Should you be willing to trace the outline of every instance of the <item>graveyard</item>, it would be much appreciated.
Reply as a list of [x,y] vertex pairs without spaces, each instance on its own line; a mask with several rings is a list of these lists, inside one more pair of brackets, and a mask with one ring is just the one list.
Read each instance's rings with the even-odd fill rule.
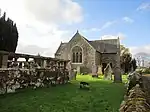
[[[98,111],[107,112],[117,112],[120,106],[121,101],[123,100],[123,96],[125,91],[124,85],[123,83],[115,84],[117,83],[112,83],[112,81],[104,81],[102,75],[98,80],[97,78],[93,78],[89,75],[78,75],[76,80],[72,80],[71,83],[69,83],[65,85],[59,85],[55,87],[47,88],[39,88],[35,90],[31,89],[22,90],[17,93],[9,94],[4,95],[6,96],[0,96],[0,112],[34,112],[32,111],[41,112],[91,112],[100,112]],[[79,82],[81,81],[85,81],[89,82],[90,86],[90,90],[88,91],[79,89]],[[125,82],[126,80],[126,76],[123,76],[123,81]]]
[[33,2],[26,0],[20,2],[19,0],[9,1],[0,0],[0,112],[150,112],[150,52],[149,38],[150,34],[148,30],[150,25],[147,19],[148,15],[143,15],[147,9],[150,9],[150,2],[146,3],[123,1],[122,2],[116,1],[111,2],[106,0],[106,2],[95,0],[89,2],[85,1],[61,0],[44,0],[46,1],[38,0]]
[[[116,111],[119,109],[121,101],[123,100],[123,96],[126,90],[123,83],[113,83],[114,77],[112,77],[109,63],[105,70],[105,75],[96,74],[96,77],[92,77],[95,76],[95,70],[93,74],[77,74],[76,79],[74,72],[71,73],[72,77],[69,76],[70,70],[69,72],[67,68],[69,60],[66,60],[48,57],[26,54],[22,54],[2,51],[0,53],[2,57],[2,65],[0,69],[0,81],[1,79],[0,86],[0,103],[1,107],[0,112],[29,112],[38,111],[49,112],[47,111],[56,112],[68,112],[72,111],[76,112],[77,111],[81,112],[86,111],[92,112],[97,111],[97,112],[101,110],[104,112],[112,111]],[[79,86],[80,81],[84,81],[90,84],[89,90],[80,89]],[[24,58],[26,61],[18,61],[18,58]],[[122,77],[124,83],[126,80],[126,76]],[[13,60],[8,60],[10,56]]]

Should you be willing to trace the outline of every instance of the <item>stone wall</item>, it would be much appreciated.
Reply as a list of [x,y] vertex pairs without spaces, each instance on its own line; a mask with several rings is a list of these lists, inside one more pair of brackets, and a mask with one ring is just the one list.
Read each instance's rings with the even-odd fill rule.
[[63,84],[67,83],[69,79],[68,75],[68,71],[55,71],[47,69],[42,68],[40,69],[29,69],[11,68],[0,68],[0,94],[10,93],[14,92],[19,89],[23,88],[27,88],[30,87],[36,89],[34,88],[41,87],[46,87],[53,86],[57,84]]
[[2,64],[2,68],[7,68],[7,65],[8,55],[3,55]]
[[142,84],[142,79],[141,81],[142,76],[139,74],[135,72],[134,72],[130,74],[129,74],[128,78],[128,82],[126,86],[127,88],[127,93],[124,98],[124,102],[123,100],[122,103],[120,107],[119,112],[150,112],[150,106],[147,101],[147,96],[145,92],[143,91]]
[[150,106],[147,102],[146,97],[146,95],[139,86],[138,83],[136,86],[132,88],[129,92],[129,94],[122,103],[120,108],[119,111],[122,112],[150,112]]

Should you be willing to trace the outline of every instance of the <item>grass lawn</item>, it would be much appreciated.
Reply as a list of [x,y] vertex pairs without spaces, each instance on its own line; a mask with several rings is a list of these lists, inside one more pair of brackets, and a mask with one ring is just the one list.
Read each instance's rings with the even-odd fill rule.
[[[71,84],[64,85],[60,85],[55,87],[47,88],[40,88],[36,90],[29,89],[20,91],[21,92],[10,94],[8,94],[4,96],[0,96],[0,112],[118,112],[118,109],[122,100],[123,100],[124,90],[124,84],[116,84],[109,81],[105,81],[101,79],[94,79],[87,75],[88,76],[79,76],[81,75],[77,76],[77,81],[72,81]],[[80,90],[79,87],[79,81],[82,81],[81,80],[89,82],[91,86],[89,91],[85,90]]]

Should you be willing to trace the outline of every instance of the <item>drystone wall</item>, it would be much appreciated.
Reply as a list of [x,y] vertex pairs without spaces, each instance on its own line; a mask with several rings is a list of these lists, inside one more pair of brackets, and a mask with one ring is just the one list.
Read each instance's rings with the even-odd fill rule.
[[68,71],[54,71],[47,69],[31,69],[9,68],[1,68],[0,71],[0,94],[2,94],[16,92],[18,89],[31,87],[31,88],[44,87],[55,86],[57,84],[63,84],[67,83],[69,79],[68,75]]
[[150,112],[150,105],[148,104],[147,97],[146,93],[144,92],[142,82],[143,84],[142,79],[142,75],[141,75],[136,72],[132,72],[134,73],[130,73],[128,76],[128,82],[126,86],[127,88],[127,93],[124,97],[124,101],[122,101],[119,111],[120,112]]

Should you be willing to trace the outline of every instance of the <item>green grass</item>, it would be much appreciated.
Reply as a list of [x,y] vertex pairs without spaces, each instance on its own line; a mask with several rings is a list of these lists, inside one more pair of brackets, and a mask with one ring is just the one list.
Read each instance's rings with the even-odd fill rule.
[[[40,88],[36,90],[27,89],[13,94],[8,94],[4,96],[0,96],[0,112],[118,112],[118,109],[122,100],[123,100],[124,90],[124,85],[122,84],[117,83],[117,84],[113,83],[110,81],[105,81],[101,79],[94,79],[90,77],[92,76],[79,76],[81,75],[77,76],[77,81],[72,81],[71,84],[64,85],[60,85],[56,87],[50,88]],[[90,89],[89,91],[85,90],[80,90],[79,87],[79,81],[82,81],[80,80],[86,81],[90,83]]]

